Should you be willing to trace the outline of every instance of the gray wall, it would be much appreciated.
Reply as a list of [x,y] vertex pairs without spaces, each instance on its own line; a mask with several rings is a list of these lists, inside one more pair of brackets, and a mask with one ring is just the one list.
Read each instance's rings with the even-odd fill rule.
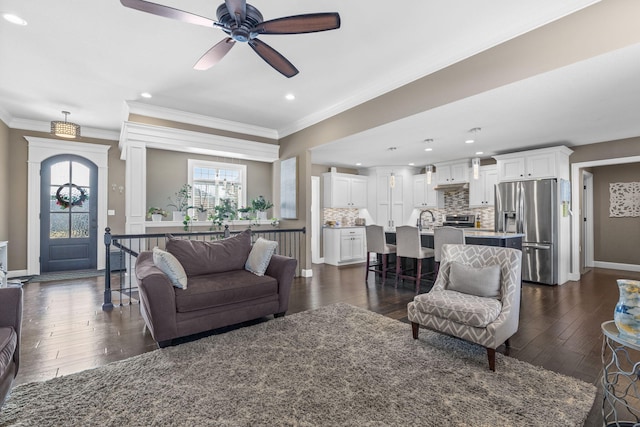
[[594,190],[594,261],[640,265],[640,217],[634,217],[610,218],[609,213],[609,184],[616,182],[640,182],[640,163],[606,166],[592,167]]
[[10,159],[9,150],[9,129],[4,122],[0,121],[0,200],[6,201],[0,204],[0,241],[8,240],[9,232],[9,218],[10,208],[9,203],[5,203],[9,200],[9,163]]

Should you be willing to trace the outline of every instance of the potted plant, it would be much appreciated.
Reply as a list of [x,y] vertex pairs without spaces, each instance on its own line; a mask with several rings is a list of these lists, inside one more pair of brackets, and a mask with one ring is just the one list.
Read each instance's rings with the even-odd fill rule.
[[273,202],[266,200],[261,194],[259,197],[251,201],[251,205],[252,211],[256,212],[258,220],[266,220],[267,216],[266,211],[273,207]]
[[202,205],[200,205],[195,208],[197,212],[197,220],[200,221],[206,221],[208,217],[208,210]]
[[184,184],[178,191],[174,193],[174,198],[168,197],[169,202],[168,206],[176,208],[173,214],[173,221],[184,221],[188,210],[190,207],[189,202],[192,196],[192,187],[188,184]]
[[237,209],[240,219],[245,219],[249,216],[247,215],[252,212],[252,208],[250,207],[242,207]]
[[147,214],[147,218],[151,218],[153,222],[159,222],[163,219],[162,218],[167,216],[168,214],[166,210],[156,207],[150,207],[148,210]]

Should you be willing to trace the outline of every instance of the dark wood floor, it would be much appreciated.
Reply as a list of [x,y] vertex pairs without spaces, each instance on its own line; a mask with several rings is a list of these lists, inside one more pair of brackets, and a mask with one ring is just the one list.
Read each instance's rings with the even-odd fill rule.
[[[137,305],[125,305],[107,313],[101,310],[104,281],[103,277],[62,282],[30,283],[24,285],[25,297],[20,370],[16,382],[21,383],[48,379],[95,367],[153,350],[157,347],[146,329]],[[527,283],[523,285],[521,314],[519,331],[512,339],[512,357],[598,385],[601,371],[601,342],[600,323],[612,319],[614,307],[618,299],[617,278],[640,279],[640,273],[600,269],[594,269],[585,273],[580,281],[554,287]],[[409,284],[396,289],[389,284],[383,286],[372,273],[365,287],[363,265],[339,268],[326,265],[314,266],[312,278],[296,278],[290,300],[289,314],[340,302],[362,307],[395,319],[406,320],[406,306],[414,296],[413,286]],[[586,425],[593,426],[601,425],[599,395]]]

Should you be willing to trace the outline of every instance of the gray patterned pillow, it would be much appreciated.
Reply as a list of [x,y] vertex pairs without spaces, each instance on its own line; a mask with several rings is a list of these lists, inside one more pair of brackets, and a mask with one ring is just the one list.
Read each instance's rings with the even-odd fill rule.
[[187,277],[184,269],[178,259],[170,253],[160,249],[157,247],[153,247],[153,261],[156,267],[157,267],[168,276],[174,287],[185,289],[187,288]]
[[259,237],[253,245],[245,265],[245,269],[259,276],[263,276],[269,264],[270,260],[278,245],[278,243],[274,241],[270,241]]
[[447,289],[463,293],[482,297],[495,298],[500,299],[500,265],[494,265],[477,268],[453,261],[450,267],[449,283]]

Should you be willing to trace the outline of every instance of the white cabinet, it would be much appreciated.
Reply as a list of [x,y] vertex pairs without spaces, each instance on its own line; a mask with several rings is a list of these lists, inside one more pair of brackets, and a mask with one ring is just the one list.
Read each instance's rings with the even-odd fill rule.
[[363,262],[366,260],[365,235],[363,227],[351,227],[347,228],[324,228],[324,255],[325,263],[337,266]]
[[561,178],[568,179],[569,156],[573,151],[564,146],[555,147],[494,156],[497,162],[498,172],[498,182],[538,179],[551,178]]
[[400,174],[379,175],[377,178],[377,200],[376,223],[382,226],[386,229],[391,229],[404,224],[405,206],[405,176]]
[[448,162],[435,164],[437,174],[437,184],[451,184],[464,183],[469,181],[469,162],[465,161],[457,161],[455,162]]
[[494,206],[495,186],[498,181],[498,175],[497,166],[492,165],[480,167],[478,180],[470,179],[469,186],[469,207],[481,207]]
[[433,208],[444,207],[444,193],[435,190],[437,179],[437,174],[433,172],[432,176],[431,183],[427,183],[427,174],[415,175],[413,178],[413,206],[416,208]]
[[332,172],[323,174],[324,188],[324,208],[364,208],[367,204],[367,178],[356,175],[346,174]]

